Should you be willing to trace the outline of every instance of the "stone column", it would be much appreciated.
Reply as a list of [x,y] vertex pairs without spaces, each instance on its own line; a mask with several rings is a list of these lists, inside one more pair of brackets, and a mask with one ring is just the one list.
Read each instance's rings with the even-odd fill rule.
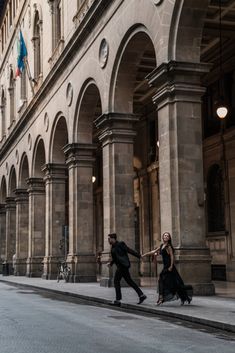
[[15,255],[16,249],[16,207],[15,198],[13,197],[7,197],[6,200],[6,252],[6,260],[9,264],[10,273],[12,270],[13,255]]
[[94,157],[93,157],[95,146],[91,144],[68,144],[64,149],[69,172],[69,202],[70,206],[69,211],[69,253],[67,261],[72,270],[72,280],[75,282],[92,282],[96,281],[96,260],[94,250],[94,245],[95,241],[94,236],[93,213],[93,188],[92,181]]
[[46,231],[45,244],[45,256],[43,261],[44,265],[43,274],[43,278],[50,279],[55,279],[57,276],[57,269],[58,261],[65,257],[63,253],[62,255],[61,248],[61,241],[63,238],[63,228],[65,225],[65,186],[67,177],[66,175],[67,167],[63,164],[46,164],[43,168],[45,175],[46,205],[46,210],[45,227]]
[[16,253],[14,271],[14,275],[26,275],[26,265],[28,253],[29,227],[29,208],[28,193],[26,189],[15,189],[16,199],[15,197],[16,205]]
[[32,178],[27,179],[29,198],[29,243],[28,247],[27,270],[27,277],[41,277],[43,272],[43,261],[45,254],[45,181],[41,178],[32,177]]
[[[6,256],[6,211],[5,204],[0,204],[0,259],[1,265],[4,260],[5,260]],[[2,266],[1,267],[2,269]]]
[[177,266],[185,282],[193,284],[195,293],[209,295],[214,293],[214,287],[211,281],[211,259],[209,250],[206,246],[203,177],[202,138],[201,107],[201,98],[205,89],[201,87],[200,78],[208,72],[208,68],[206,64],[175,62],[170,62],[166,64],[162,64],[149,75],[149,84],[157,86],[157,92],[152,101],[157,104],[158,114],[159,148],[160,203],[161,233],[168,231],[172,234],[174,245],[176,249],[175,256]]
[[[141,251],[144,253],[148,252],[152,247],[151,242],[151,230],[150,209],[151,205],[150,198],[150,189],[149,176],[145,168],[144,170],[138,171],[138,175],[140,183],[140,196],[141,202],[140,215],[141,241]],[[142,262],[142,276],[150,276],[151,270],[151,261],[149,257],[145,257]]]
[[[136,134],[132,125],[139,119],[135,116],[130,114],[109,113],[111,114],[105,114],[96,119],[95,124],[100,131],[99,138],[102,143],[103,153],[103,192],[104,214],[104,250],[102,256],[102,274],[101,285],[107,286],[112,285],[112,269],[108,269],[106,265],[107,260],[109,260],[110,248],[108,241],[107,235],[112,232],[116,232],[119,239],[125,241],[129,247],[135,248],[136,241],[135,237],[134,218],[134,207],[133,184],[134,173],[133,166],[133,142]],[[139,263],[136,258],[131,257],[132,263],[131,271],[134,278],[138,279]]]

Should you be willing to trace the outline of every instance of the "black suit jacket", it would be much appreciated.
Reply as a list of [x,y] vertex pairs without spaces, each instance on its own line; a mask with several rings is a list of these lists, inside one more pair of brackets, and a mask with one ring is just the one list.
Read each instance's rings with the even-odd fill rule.
[[121,267],[130,268],[130,259],[129,261],[128,253],[140,259],[141,255],[139,253],[134,250],[130,248],[122,241],[120,242],[116,241],[115,244],[113,244],[111,248],[111,252],[112,260],[110,264],[111,266],[115,263],[117,267]]

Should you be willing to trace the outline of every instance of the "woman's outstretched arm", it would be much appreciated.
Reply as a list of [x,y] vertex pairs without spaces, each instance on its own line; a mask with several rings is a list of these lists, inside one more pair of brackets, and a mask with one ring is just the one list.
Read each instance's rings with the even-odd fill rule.
[[158,254],[160,249],[160,247],[157,248],[144,254],[142,254],[142,257],[153,255]]

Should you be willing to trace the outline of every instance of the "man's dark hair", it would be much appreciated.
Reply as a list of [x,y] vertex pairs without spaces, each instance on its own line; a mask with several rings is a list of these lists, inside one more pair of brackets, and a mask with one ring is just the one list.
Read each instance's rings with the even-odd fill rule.
[[116,240],[117,238],[117,234],[115,233],[112,233],[108,234],[108,236],[109,237]]

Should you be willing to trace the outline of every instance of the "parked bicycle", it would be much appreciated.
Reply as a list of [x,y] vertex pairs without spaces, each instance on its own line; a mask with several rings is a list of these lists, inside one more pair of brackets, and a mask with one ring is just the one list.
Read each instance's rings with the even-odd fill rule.
[[65,280],[63,281],[67,283],[69,281],[69,277],[71,273],[71,269],[70,268],[67,264],[66,261],[61,261],[59,262],[58,263],[58,269],[57,282],[61,281],[59,280]]

